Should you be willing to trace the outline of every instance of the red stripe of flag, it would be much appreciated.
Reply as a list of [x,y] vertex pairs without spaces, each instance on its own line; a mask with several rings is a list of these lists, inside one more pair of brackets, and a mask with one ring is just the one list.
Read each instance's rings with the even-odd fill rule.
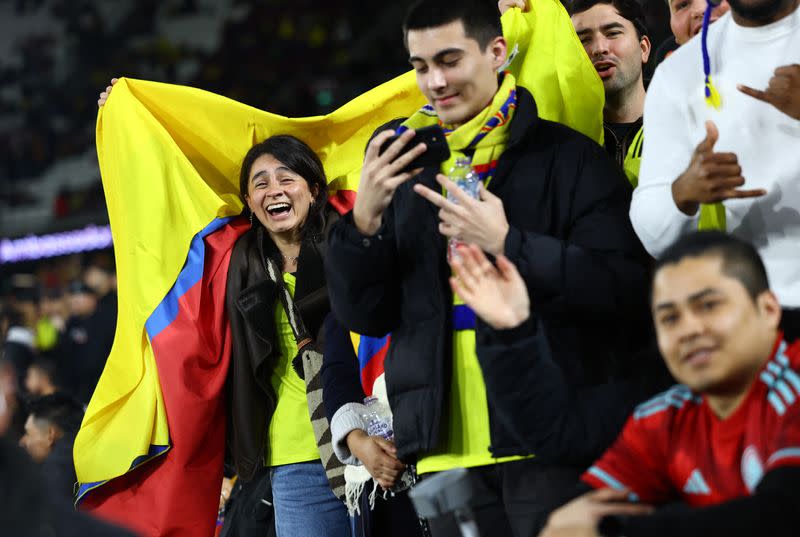
[[231,252],[236,239],[247,230],[248,222],[238,219],[206,238],[203,278],[180,297],[178,315],[171,324],[156,336],[152,342],[166,410],[172,449],[162,456],[90,492],[80,505],[100,517],[128,527],[146,537],[210,537],[214,535],[222,476],[225,438],[225,411],[224,392],[231,347],[230,329],[225,309],[225,289]]

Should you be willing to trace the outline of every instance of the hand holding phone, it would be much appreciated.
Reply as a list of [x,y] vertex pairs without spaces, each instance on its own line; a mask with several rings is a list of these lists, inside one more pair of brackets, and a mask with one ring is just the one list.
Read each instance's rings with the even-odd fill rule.
[[[444,132],[438,125],[430,125],[416,130],[413,138],[401,150],[398,157],[406,153],[411,149],[423,142],[426,146],[426,150],[407,165],[400,170],[403,172],[408,172],[415,169],[429,167],[439,167],[443,162],[449,158],[450,152]],[[396,134],[382,143],[379,154],[383,154],[386,149],[396,140],[401,136]]]
[[356,229],[364,235],[374,235],[380,227],[383,213],[390,203],[396,190],[399,186],[413,177],[425,166],[439,166],[442,161],[449,157],[449,150],[443,131],[438,126],[416,130],[407,130],[396,136],[389,130],[380,133],[368,144],[353,212],[353,219]]

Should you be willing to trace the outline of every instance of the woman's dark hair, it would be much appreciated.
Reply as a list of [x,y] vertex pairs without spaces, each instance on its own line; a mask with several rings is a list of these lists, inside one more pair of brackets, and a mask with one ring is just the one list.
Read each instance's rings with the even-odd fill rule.
[[274,135],[255,145],[249,150],[245,156],[241,167],[239,185],[240,189],[239,194],[244,206],[244,214],[249,216],[250,212],[246,201],[248,190],[249,175],[254,162],[263,155],[271,155],[305,180],[313,194],[316,186],[317,192],[305,223],[301,232],[302,237],[312,234],[317,234],[323,231],[325,224],[324,216],[328,197],[327,182],[323,166],[318,156],[306,143],[291,135]]

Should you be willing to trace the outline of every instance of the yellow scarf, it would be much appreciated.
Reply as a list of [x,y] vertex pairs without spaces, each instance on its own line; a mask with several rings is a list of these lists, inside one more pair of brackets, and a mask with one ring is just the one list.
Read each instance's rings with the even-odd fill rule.
[[441,164],[441,173],[448,174],[458,158],[463,158],[465,153],[472,152],[472,166],[483,182],[484,186],[488,186],[499,158],[506,146],[509,135],[509,126],[514,116],[517,102],[517,90],[515,77],[507,71],[492,101],[483,111],[467,122],[455,129],[441,123],[432,107],[428,104],[408,118],[397,131],[401,132],[408,128],[419,128],[437,124],[443,127],[451,153],[450,158]]

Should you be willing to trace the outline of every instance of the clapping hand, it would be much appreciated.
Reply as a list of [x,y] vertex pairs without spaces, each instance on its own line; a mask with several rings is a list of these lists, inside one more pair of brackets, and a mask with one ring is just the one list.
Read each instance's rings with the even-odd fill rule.
[[455,275],[450,280],[453,291],[485,322],[494,329],[509,329],[520,325],[530,317],[530,298],[524,281],[513,264],[504,256],[498,256],[496,267],[488,260],[483,252],[475,245],[458,246],[458,255],[451,258],[450,263]]

